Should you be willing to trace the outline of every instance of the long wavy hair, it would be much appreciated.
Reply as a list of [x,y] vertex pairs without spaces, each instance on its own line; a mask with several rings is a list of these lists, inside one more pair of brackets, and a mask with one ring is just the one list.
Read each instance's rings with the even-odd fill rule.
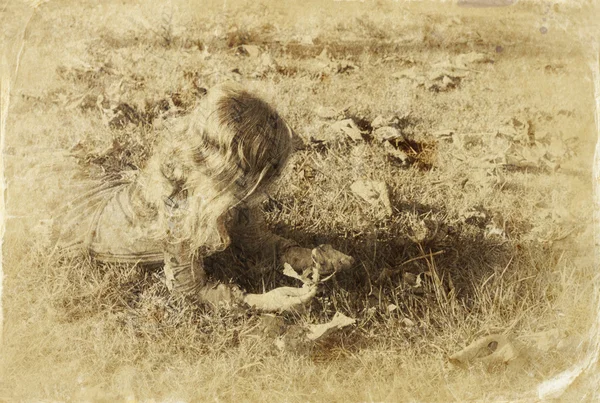
[[177,126],[173,128],[160,144],[138,180],[137,191],[146,205],[157,215],[155,236],[169,242],[189,242],[190,247],[202,256],[225,249],[231,243],[226,229],[230,211],[241,204],[252,203],[257,197],[281,172],[292,151],[295,133],[271,106],[263,100],[234,84],[221,84],[211,89],[192,113]]

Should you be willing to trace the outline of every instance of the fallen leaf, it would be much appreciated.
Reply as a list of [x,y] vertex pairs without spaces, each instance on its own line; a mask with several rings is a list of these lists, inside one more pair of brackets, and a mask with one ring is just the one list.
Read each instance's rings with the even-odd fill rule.
[[293,325],[288,327],[284,335],[277,338],[274,343],[277,348],[282,351],[290,351],[299,354],[304,354],[308,353],[314,344],[313,341],[307,338],[307,331],[306,327],[298,325]]
[[460,78],[464,77],[464,74],[461,73],[451,72],[447,70],[443,70],[443,71],[431,73],[429,76],[429,80],[425,83],[425,86],[428,90],[442,92],[451,89],[455,88],[460,81]]
[[380,142],[391,141],[399,139],[403,139],[403,137],[399,130],[393,127],[389,126],[385,126],[375,129],[373,132],[374,137],[380,141]]
[[446,70],[437,70],[429,72],[427,77],[430,81],[434,81],[443,79],[446,75]]
[[451,129],[442,129],[436,131],[432,133],[432,135],[441,139],[449,140],[453,138],[452,137],[456,132],[455,130]]
[[403,318],[402,321],[403,325],[410,328],[415,326],[415,323],[411,320],[408,318]]
[[461,148],[468,149],[477,146],[483,145],[483,135],[476,133],[456,133],[453,137],[454,144]]
[[482,53],[474,52],[469,52],[471,53],[461,54],[456,57],[455,62],[456,67],[463,68],[468,68],[470,64],[481,63],[486,62],[490,60],[489,57]]
[[356,124],[352,119],[344,119],[336,122],[331,125],[331,129],[335,132],[339,132],[340,131],[345,134],[353,140],[357,141],[361,141],[363,139],[360,130]]
[[539,332],[523,336],[520,339],[528,345],[534,347],[542,352],[546,352],[557,349],[559,344],[566,336],[566,334],[558,329],[552,329],[545,331]]
[[241,45],[242,49],[251,57],[258,57],[260,54],[260,49],[258,46],[254,45]]
[[314,341],[321,339],[335,331],[347,326],[354,324],[356,321],[355,319],[348,317],[338,311],[330,322],[324,324],[310,325],[308,327],[308,333],[306,336],[309,340]]
[[449,67],[445,67],[432,70],[428,75],[428,78],[432,81],[438,80],[442,80],[445,76],[453,79],[461,79],[467,77],[468,73],[464,71],[455,70],[454,65]]
[[330,58],[326,47],[324,47],[322,51],[316,58],[317,59],[323,61],[329,62],[330,60]]
[[[76,97],[73,99],[66,100],[65,105],[65,110],[69,111],[72,110],[84,104],[84,100],[86,99],[87,95],[88,94],[84,94]],[[84,107],[82,106],[82,109],[90,109],[85,107]],[[95,106],[95,102],[94,101],[93,106]]]
[[496,334],[483,337],[473,342],[462,350],[449,357],[451,363],[465,367],[472,365],[479,362],[484,364],[489,368],[501,364],[507,364],[515,360],[519,357],[519,352],[512,342],[505,336],[500,334]]
[[259,336],[269,338],[274,338],[279,336],[284,333],[286,328],[284,319],[280,316],[272,314],[262,314],[259,318],[259,322],[257,328],[253,333]]
[[260,62],[262,66],[266,68],[275,69],[277,66],[277,64],[270,54],[266,53],[263,53],[260,58]]
[[488,224],[485,229],[484,236],[486,239],[497,236],[503,239],[505,238],[505,233],[503,229],[497,227],[493,224]]
[[479,226],[485,224],[488,220],[488,215],[483,211],[479,209],[475,208],[474,209],[470,209],[466,211],[461,214],[461,220],[468,224],[475,225]]
[[414,160],[410,156],[403,151],[396,148],[388,142],[384,142],[384,148],[386,152],[387,157],[393,162],[400,166],[405,168],[410,166]]
[[525,123],[519,119],[515,117],[513,117],[509,119],[510,124],[514,127],[519,129],[525,127]]
[[454,84],[453,80],[449,77],[446,74],[442,79],[442,84],[447,87]]
[[412,287],[416,288],[421,287],[422,283],[421,277],[420,276],[410,272],[404,272],[403,275],[403,279],[406,284]]
[[385,126],[389,125],[389,121],[381,116],[382,115],[378,115],[371,123],[372,128],[375,129]]
[[496,135],[499,137],[504,138],[508,140],[514,140],[517,136],[518,135],[517,131],[513,126],[509,125],[503,125],[497,129],[497,131]]
[[351,186],[351,191],[372,205],[375,206],[382,204],[387,215],[391,215],[392,213],[391,203],[389,197],[387,186],[384,181],[364,181],[360,180],[354,182]]
[[284,263],[284,267],[283,274],[287,276],[301,281],[304,283],[306,283],[304,278],[303,278],[294,270],[290,264],[286,263]]
[[523,158],[522,156],[518,155],[506,155],[505,159],[505,163],[506,165],[514,167],[523,169],[534,168],[538,168],[538,164],[536,163],[530,162]]
[[394,78],[405,78],[415,80],[418,78],[418,73],[417,75],[414,65],[413,67],[394,73],[391,76]]
[[551,139],[550,144],[546,148],[546,154],[550,160],[554,162],[558,161],[567,156],[568,150],[566,144],[559,138],[555,137]]
[[319,106],[315,111],[316,115],[321,118],[324,119],[331,119],[335,118],[339,115],[339,111],[332,107],[327,107]]
[[310,45],[312,46],[314,44],[313,39],[314,38],[310,35],[303,35],[298,38],[298,40],[301,44],[306,45]]
[[351,62],[346,60],[343,60],[336,63],[332,66],[332,70],[339,74],[347,72],[351,70],[357,70],[358,66],[355,64]]
[[393,128],[400,128],[405,127],[409,125],[410,113],[408,112],[404,112],[406,113],[391,115],[385,118],[381,115],[379,115],[371,122],[371,126],[374,130],[382,127],[389,126]]
[[285,341],[283,337],[279,337],[275,339],[274,344],[280,351],[284,351],[286,347],[286,345]]
[[427,224],[422,220],[416,219],[409,223],[407,234],[408,238],[415,243],[420,244],[432,238],[432,232]]

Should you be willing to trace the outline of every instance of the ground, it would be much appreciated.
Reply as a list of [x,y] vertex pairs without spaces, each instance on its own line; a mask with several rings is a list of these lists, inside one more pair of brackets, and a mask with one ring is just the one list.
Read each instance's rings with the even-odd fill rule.
[[[32,15],[28,5],[7,1],[0,7],[7,64],[3,72],[3,91],[11,85],[3,153],[7,185],[3,296],[4,323],[0,397],[7,401],[211,400],[236,401],[442,401],[535,399],[537,384],[574,364],[594,345],[588,338],[596,308],[592,168],[596,134],[594,93],[595,9],[586,3],[521,2],[502,8],[459,7],[456,3],[370,2],[308,2],[303,5],[269,2],[208,2],[64,1],[43,2]],[[158,271],[129,265],[99,265],[82,258],[66,259],[50,252],[48,227],[76,179],[64,161],[71,158],[80,170],[108,173],[141,168],[166,123],[186,114],[210,86],[227,79],[238,81],[271,102],[305,142],[262,207],[273,230],[308,246],[328,243],[358,259],[354,268],[326,283],[307,311],[266,317],[255,312],[219,311],[185,305],[169,297]],[[447,358],[483,335],[502,333],[524,347],[517,360],[491,368],[456,366]],[[210,260],[211,274],[225,281],[234,279],[248,291],[260,292],[282,284],[299,285],[272,267],[248,267],[225,253]],[[302,325],[328,321],[338,311],[358,321],[313,346],[299,342]],[[371,199],[355,187],[356,181],[384,183]],[[592,397],[589,384],[581,383],[568,397]]]

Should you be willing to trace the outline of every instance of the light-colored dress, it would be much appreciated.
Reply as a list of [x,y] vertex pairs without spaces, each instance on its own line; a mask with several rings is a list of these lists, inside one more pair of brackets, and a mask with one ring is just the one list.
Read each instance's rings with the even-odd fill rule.
[[[167,287],[174,292],[216,304],[220,302],[231,303],[241,300],[241,292],[232,286],[207,282],[201,256],[190,249],[189,242],[169,242],[169,234],[161,234],[158,222],[158,212],[140,195],[138,179],[139,171],[124,172],[118,179],[108,179],[92,187],[76,200],[68,203],[64,213],[57,222],[55,232],[56,248],[70,254],[84,252],[100,262],[118,262],[155,265],[163,264]],[[219,224],[231,245],[244,254],[280,259],[286,251],[297,244],[268,231],[261,214],[254,209],[236,208],[230,210]],[[166,199],[163,208],[170,209],[172,214],[185,204],[185,197]]]

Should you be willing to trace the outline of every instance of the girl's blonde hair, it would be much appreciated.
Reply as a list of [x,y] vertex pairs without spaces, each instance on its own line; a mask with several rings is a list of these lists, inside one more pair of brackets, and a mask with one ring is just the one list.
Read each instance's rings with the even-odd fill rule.
[[211,89],[198,106],[180,125],[172,130],[159,145],[139,181],[138,192],[157,215],[155,236],[170,242],[189,242],[192,250],[198,250],[200,254],[205,255],[224,249],[231,242],[225,228],[228,214],[233,207],[251,200],[257,191],[263,189],[279,175],[291,153],[295,134],[287,124],[269,104],[234,84],[222,84]]

